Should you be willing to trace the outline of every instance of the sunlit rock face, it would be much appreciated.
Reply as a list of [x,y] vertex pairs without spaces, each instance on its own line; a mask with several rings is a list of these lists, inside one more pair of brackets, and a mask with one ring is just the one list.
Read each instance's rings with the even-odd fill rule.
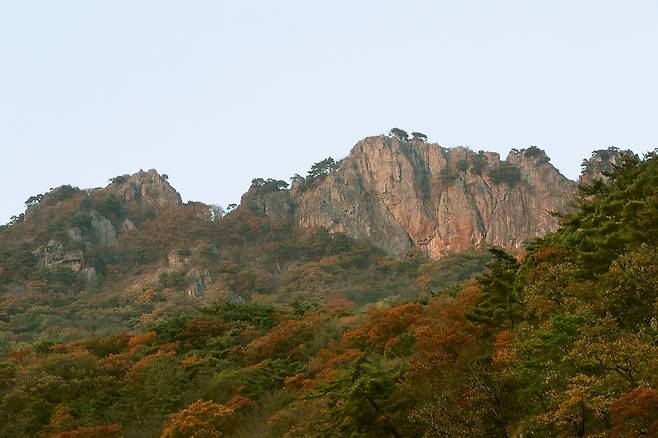
[[617,148],[611,147],[609,148],[594,151],[589,159],[585,159],[581,165],[582,169],[582,173],[579,182],[588,185],[598,179],[607,179],[607,177],[616,167],[621,165],[624,158],[635,155],[631,150],[621,150]]
[[142,170],[132,175],[127,175],[114,178],[112,183],[102,190],[104,191],[113,194],[126,202],[150,203],[158,205],[182,204],[181,195],[169,184],[165,176],[160,175],[154,168],[146,172]]
[[273,217],[291,215],[300,227],[322,227],[358,238],[369,238],[390,254],[401,255],[413,247],[422,248],[433,258],[483,245],[497,245],[514,252],[521,250],[523,243],[557,229],[558,219],[550,212],[566,212],[569,208],[578,184],[563,176],[550,162],[544,151],[535,147],[511,152],[504,161],[497,153],[472,151],[463,147],[451,148],[417,141],[403,142],[385,136],[367,137],[357,143],[338,169],[310,187],[302,189],[295,185],[291,190],[256,195],[248,192],[242,200]]

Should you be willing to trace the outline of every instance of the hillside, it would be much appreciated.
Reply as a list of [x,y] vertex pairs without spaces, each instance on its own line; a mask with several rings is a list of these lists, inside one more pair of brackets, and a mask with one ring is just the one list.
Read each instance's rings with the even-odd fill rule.
[[[658,171],[658,151],[642,159],[627,154],[609,178],[599,179],[579,190],[573,212],[563,216],[558,229],[528,245],[522,260],[493,248],[487,271],[457,288],[430,296],[358,310],[343,302],[273,304],[221,301],[201,309],[161,320],[148,331],[62,343],[48,342],[12,352],[0,361],[0,436],[110,437],[150,437],[221,436],[256,437],[377,436],[408,437],[429,436],[519,437],[523,436],[612,437],[658,436]],[[310,234],[303,248],[335,248],[325,263],[339,267],[342,255],[354,253],[359,244],[340,234]],[[395,265],[395,277],[436,265],[427,258],[391,259],[369,248]],[[248,210],[242,207],[221,222],[237,226],[259,218],[251,229],[262,229],[269,219],[262,215],[240,217]],[[369,256],[362,266],[352,257],[346,265],[369,270]],[[267,234],[288,234],[288,230],[267,228]],[[260,252],[273,253],[259,241]],[[234,233],[238,240],[247,234]]]
[[[377,302],[426,297],[451,289],[482,270],[490,258],[486,248],[496,244],[520,255],[523,243],[557,228],[557,218],[551,212],[568,211],[577,184],[563,177],[538,147],[512,152],[504,162],[495,153],[473,152],[464,148],[447,149],[418,140],[407,141],[381,136],[362,139],[340,163],[328,158],[314,165],[305,178],[295,175],[291,189],[282,181],[256,178],[239,206],[226,214],[220,208],[197,202],[183,203],[180,195],[167,181],[168,177],[152,170],[114,177],[106,187],[84,190],[66,185],[27,199],[25,212],[0,229],[0,352],[38,341],[62,341],[129,330],[144,330],[173,313],[195,309],[218,300],[277,303],[308,302],[345,302],[355,308]],[[592,182],[619,161],[624,152],[612,149],[596,151],[583,165],[585,176]]]
[[454,255],[439,262],[413,251],[401,259],[393,258],[365,240],[352,239],[341,233],[332,234],[323,229],[300,229],[288,218],[272,219],[247,206],[241,206],[224,217],[215,207],[196,202],[182,203],[180,195],[169,184],[166,177],[152,170],[113,178],[107,187],[87,191],[65,185],[29,199],[25,214],[0,230],[0,352],[38,341],[63,341],[130,330],[144,330],[167,316],[221,300],[238,303],[246,301],[277,303],[306,302],[343,302],[356,307],[383,300],[396,300],[427,296],[460,283],[474,273],[481,272],[489,258],[485,251],[477,250]]

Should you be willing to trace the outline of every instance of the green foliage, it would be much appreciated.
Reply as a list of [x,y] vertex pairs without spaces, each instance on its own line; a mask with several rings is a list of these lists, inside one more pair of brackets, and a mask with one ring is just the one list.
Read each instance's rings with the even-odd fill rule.
[[422,142],[426,142],[428,137],[424,134],[419,132],[411,132],[412,140]]
[[455,169],[450,167],[446,167],[441,169],[439,173],[439,178],[442,184],[447,185],[452,184],[460,178],[460,174],[457,169]]
[[[23,232],[31,238],[43,232],[36,224],[22,223],[0,233],[1,281],[33,280],[40,292],[0,295],[0,349],[13,348],[0,359],[0,436],[186,436],[190,435],[273,436],[652,436],[658,429],[658,287],[657,154],[650,154],[643,160],[628,161],[607,180],[582,189],[579,210],[564,219],[560,230],[530,244],[522,261],[502,252],[459,254],[435,262],[416,249],[396,261],[364,242],[322,230],[303,232],[240,208],[220,220],[210,221],[206,205],[163,210],[140,224],[145,232],[123,242],[116,257],[146,248],[156,261],[175,253],[205,270],[231,291],[226,298],[199,309],[180,305],[158,308],[161,317],[150,319],[146,308],[160,305],[147,293],[159,294],[151,287],[143,291],[151,301],[140,309],[115,296],[93,308],[79,302],[83,294],[55,293],[50,281],[65,284],[70,273],[37,269],[32,241],[16,238]],[[132,334],[114,334],[60,343],[60,320],[109,321],[118,316],[136,322]],[[74,220],[84,229],[86,208],[77,215],[69,210],[57,216],[63,230]],[[188,271],[161,276],[162,287],[178,287]],[[244,294],[268,289],[273,295],[254,294],[255,301],[247,301],[235,292],[245,285]],[[18,343],[37,331],[41,338],[29,348]],[[70,305],[92,315],[85,318],[65,314]],[[466,279],[488,261],[487,270],[472,281]],[[162,272],[158,262],[134,268]],[[364,299],[362,308],[345,299]],[[103,327],[119,333],[125,326]]]
[[489,329],[512,328],[519,322],[520,311],[519,306],[520,300],[514,284],[519,265],[515,258],[509,255],[502,250],[494,247],[491,252],[494,257],[493,261],[487,265],[488,271],[476,278],[481,287],[483,298],[479,304],[474,308],[471,315],[472,319],[482,324]]
[[540,161],[544,163],[549,163],[550,159],[542,149],[536,146],[531,146],[523,150],[523,156],[531,158]]
[[409,136],[407,132],[399,128],[392,128],[389,133],[389,136],[395,138],[400,141],[407,141],[409,140]]
[[479,151],[477,155],[472,159],[471,166],[471,170],[474,174],[478,175],[482,175],[483,171],[487,168],[487,160],[485,155],[483,151]]
[[315,163],[312,165],[305,178],[298,174],[293,175],[290,179],[293,186],[298,190],[302,192],[308,190],[317,186],[317,184],[330,174],[337,171],[340,167],[341,161],[336,161],[331,156],[325,159]]
[[111,183],[121,184],[127,180],[127,175],[120,175],[113,178],[110,178],[109,181]]
[[168,288],[179,291],[183,290],[188,284],[186,277],[186,273],[183,271],[176,272],[165,272],[159,275],[159,287],[163,289]]
[[582,275],[588,276],[606,271],[614,259],[627,250],[643,243],[654,245],[658,242],[658,235],[654,232],[658,227],[658,153],[650,152],[642,162],[636,157],[627,156],[620,168],[615,171],[606,182],[598,181],[590,187],[581,187],[579,211],[565,218],[561,230],[548,240],[574,251],[580,263]]
[[265,179],[261,178],[257,178],[252,180],[252,188],[256,188],[260,192],[264,193],[273,192],[284,190],[288,187],[288,183],[284,181],[280,180],[276,180],[271,178]]
[[39,194],[37,195],[31,196],[26,200],[25,205],[28,207],[34,206],[39,204],[39,202],[43,199],[44,195],[43,194]]
[[115,219],[115,221],[124,216],[124,206],[121,200],[115,195],[110,194],[104,196],[96,201],[94,204],[94,208],[102,215],[110,219]]
[[390,412],[393,407],[390,402],[390,397],[394,393],[396,384],[401,380],[402,369],[397,367],[389,368],[384,365],[381,359],[375,356],[363,355],[355,360],[350,367],[341,373],[338,378],[321,389],[316,396],[322,395],[328,399],[328,407],[330,414],[320,426],[324,436],[334,436],[338,434],[346,436],[401,436],[392,422]]
[[488,174],[489,178],[496,184],[506,184],[511,187],[521,182],[522,178],[521,172],[518,168],[511,164],[506,162],[502,162],[497,166],[489,169]]

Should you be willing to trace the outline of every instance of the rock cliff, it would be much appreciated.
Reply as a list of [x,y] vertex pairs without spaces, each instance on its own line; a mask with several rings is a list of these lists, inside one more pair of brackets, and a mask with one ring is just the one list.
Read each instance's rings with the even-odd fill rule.
[[583,184],[590,184],[597,179],[606,179],[608,174],[612,172],[616,166],[621,165],[624,157],[635,155],[631,150],[623,150],[613,147],[594,151],[589,159],[584,159],[581,165],[582,169],[582,173],[579,181]]
[[[557,229],[558,220],[551,212],[567,212],[578,184],[563,176],[550,162],[543,150],[535,147],[512,151],[503,161],[497,153],[472,151],[463,147],[449,148],[419,141],[404,142],[385,136],[367,137],[358,143],[337,169],[321,177],[294,183],[290,190],[266,189],[267,185],[252,186],[241,202],[274,218],[292,217],[299,226],[308,228],[323,227],[335,232],[344,232],[353,237],[370,239],[391,254],[401,255],[413,247],[419,247],[435,258],[483,245],[497,245],[514,252],[521,251],[524,242]],[[600,174],[600,169],[592,167],[590,175]],[[600,163],[606,163],[607,157],[600,157]]]
[[135,223],[123,215],[124,208],[132,206],[134,211],[146,211],[154,207],[182,204],[181,196],[167,181],[166,176],[161,176],[156,170],[152,169],[147,172],[142,170],[132,175],[126,175],[113,178],[110,184],[104,188],[84,190],[69,186],[58,187],[45,194],[33,197],[36,201],[27,208],[24,221],[29,222],[42,220],[53,221],[52,209],[61,206],[66,210],[71,210],[60,218],[61,222],[53,225],[54,229],[66,229],[66,233],[54,233],[53,238],[33,251],[40,265],[48,269],[63,267],[80,274],[86,280],[96,280],[96,273],[93,267],[89,265],[88,254],[96,252],[100,249],[117,248],[122,233],[131,232],[137,229]]
[[151,169],[146,172],[142,170],[132,175],[125,175],[114,178],[110,184],[103,191],[113,194],[126,202],[144,202],[158,205],[181,204],[182,202],[180,194],[168,183],[166,175],[160,175],[155,169]]

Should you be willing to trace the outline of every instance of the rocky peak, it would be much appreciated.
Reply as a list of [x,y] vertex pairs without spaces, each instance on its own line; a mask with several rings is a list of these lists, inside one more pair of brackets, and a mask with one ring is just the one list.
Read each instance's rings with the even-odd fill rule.
[[413,247],[420,247],[436,258],[448,253],[486,244],[502,246],[512,251],[520,250],[524,242],[556,229],[559,222],[550,212],[566,211],[577,185],[559,173],[541,149],[534,147],[513,152],[503,161],[496,152],[475,152],[464,147],[444,148],[439,145],[417,141],[407,142],[385,136],[367,137],[355,145],[338,169],[315,181],[304,189],[278,190],[247,197],[251,204],[270,216],[291,215],[299,227],[322,227],[358,238],[368,238],[391,254],[400,255]]
[[160,175],[155,169],[151,169],[146,172],[142,170],[132,175],[125,175],[116,177],[112,181],[103,191],[113,194],[126,202],[149,203],[161,206],[175,204],[181,204],[182,200],[180,194],[168,183],[166,175]]
[[582,184],[588,185],[598,179],[606,179],[608,174],[613,171],[615,167],[621,165],[625,156],[634,155],[633,151],[627,150],[621,150],[615,147],[608,148],[594,151],[589,159],[584,159],[581,165],[582,171],[579,181]]

